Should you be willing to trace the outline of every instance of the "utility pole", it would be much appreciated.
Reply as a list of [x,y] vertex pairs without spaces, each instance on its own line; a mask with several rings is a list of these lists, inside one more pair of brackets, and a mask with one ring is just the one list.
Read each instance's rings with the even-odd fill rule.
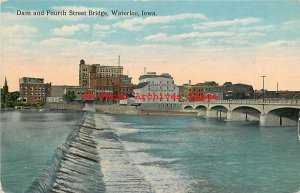
[[264,83],[264,79],[266,76],[264,75],[262,76],[261,76],[263,79],[263,105],[265,102],[265,94]]

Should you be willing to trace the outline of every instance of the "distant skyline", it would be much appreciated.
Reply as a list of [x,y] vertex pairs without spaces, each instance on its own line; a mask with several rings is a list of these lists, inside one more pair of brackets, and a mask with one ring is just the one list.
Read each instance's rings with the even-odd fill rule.
[[[279,90],[300,90],[300,0],[280,1],[185,1],[136,1],[130,2],[112,1],[41,1],[17,1],[9,0],[1,2],[1,28],[2,36],[1,77],[0,84],[2,88],[6,75],[11,92],[18,89],[18,79],[25,76],[43,78],[54,85],[78,85],[78,77],[79,61],[83,59],[89,64],[118,65],[118,55],[121,55],[121,64],[124,68],[124,75],[128,71],[134,83],[138,83],[138,77],[143,74],[145,66],[148,71],[154,71],[158,73],[170,73],[174,78],[175,84],[180,85],[186,83],[190,80],[194,84],[206,81],[215,81],[220,84],[228,81],[253,85],[254,89],[262,89],[262,80],[261,75],[265,75],[265,89],[270,90],[276,90],[277,82],[279,83]],[[43,10],[60,11],[107,11],[109,17],[91,16],[49,16],[17,15],[17,10],[34,12]],[[111,10],[128,11],[137,11],[140,15],[142,10],[156,13],[156,16],[112,16]]]

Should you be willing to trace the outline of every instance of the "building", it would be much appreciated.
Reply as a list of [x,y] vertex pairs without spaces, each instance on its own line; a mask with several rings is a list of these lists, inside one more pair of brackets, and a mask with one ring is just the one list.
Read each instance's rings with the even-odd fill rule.
[[5,80],[2,91],[4,95],[7,95],[9,92],[9,90],[6,77],[5,76]]
[[35,78],[27,77],[23,77],[19,79],[19,89],[21,96],[21,100],[23,103],[32,104],[36,104],[45,102],[47,97],[49,97],[51,92],[51,83],[44,83],[44,79],[42,78]]
[[179,92],[183,97],[183,101],[190,101],[205,100],[205,94],[206,88],[214,86],[220,86],[214,81],[206,81],[203,83],[198,83],[193,85],[191,84],[191,80],[189,80],[189,84],[184,84],[181,86],[179,86]]
[[131,78],[127,75],[123,75],[123,66],[106,66],[98,64],[85,64],[84,60],[80,60],[79,81],[79,87],[92,89],[96,90],[93,92],[96,100],[100,100],[102,102],[108,102],[110,103],[118,101],[120,97],[114,97],[117,96],[124,95],[128,96],[132,96],[134,84],[131,83]]
[[222,100],[239,99],[254,99],[254,91],[252,86],[250,85],[238,83],[239,84],[233,84],[230,82],[226,82],[221,86],[211,86],[206,88],[205,93],[208,94],[216,96],[216,99]]
[[88,88],[84,88],[77,86],[58,85],[52,85],[51,88],[51,93],[49,97],[47,97],[47,102],[63,102],[64,100],[63,98],[66,93],[70,91],[70,92],[74,92],[74,93],[76,97],[74,100],[75,101],[81,101],[87,90],[89,90]]
[[135,103],[140,104],[142,109],[149,110],[170,110],[175,109],[179,107],[179,103],[183,97],[179,93],[179,88],[174,83],[173,77],[169,74],[165,73],[157,76],[155,72],[151,72],[144,75],[140,76],[139,80],[139,84],[134,87]]
[[80,60],[79,69],[79,86],[85,88],[91,88],[96,87],[97,83],[97,79],[98,80],[102,78],[110,78],[117,77],[121,75],[123,75],[123,67],[121,66],[106,66],[98,64],[86,64],[84,60],[82,60],[84,59]]

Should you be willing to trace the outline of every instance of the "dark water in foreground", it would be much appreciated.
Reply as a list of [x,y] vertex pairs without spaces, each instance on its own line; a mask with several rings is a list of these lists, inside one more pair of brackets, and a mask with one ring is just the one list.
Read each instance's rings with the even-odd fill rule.
[[216,120],[191,117],[147,116],[107,116],[106,118],[111,124],[120,136],[123,143],[130,156],[138,167],[149,181],[157,192],[205,192],[252,193],[256,192],[261,193],[272,193],[295,192],[300,191],[300,142],[297,138],[297,132],[295,127],[259,127],[258,123],[248,122],[227,122]]
[[82,116],[82,112],[41,112],[27,112],[14,111],[10,112],[1,112],[1,181],[3,190],[7,193],[19,193],[24,192],[41,173],[46,166],[49,165],[52,160],[55,151],[58,145],[62,144],[75,125],[77,120]]

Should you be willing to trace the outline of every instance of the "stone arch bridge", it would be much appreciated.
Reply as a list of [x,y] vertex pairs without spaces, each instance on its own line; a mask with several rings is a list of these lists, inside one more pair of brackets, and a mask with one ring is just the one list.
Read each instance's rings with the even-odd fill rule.
[[197,112],[197,115],[200,116],[215,118],[221,118],[233,121],[259,121],[261,126],[296,126],[300,115],[300,100],[267,100],[263,102],[260,100],[215,100],[213,101],[208,101],[186,102],[182,104],[183,111],[190,112]]

